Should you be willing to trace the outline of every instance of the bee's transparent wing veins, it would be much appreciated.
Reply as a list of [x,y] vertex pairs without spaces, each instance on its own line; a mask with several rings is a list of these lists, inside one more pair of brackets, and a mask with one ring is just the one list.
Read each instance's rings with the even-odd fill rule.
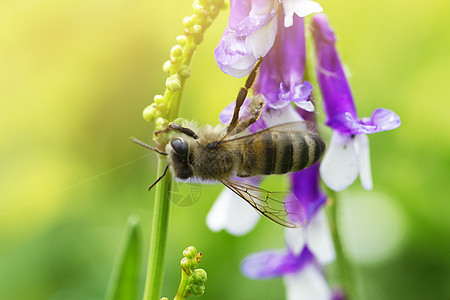
[[269,219],[285,227],[292,228],[304,226],[305,214],[304,210],[298,199],[291,192],[287,191],[273,192],[248,184],[235,179],[227,179],[222,181],[223,184],[246,201],[260,213]]

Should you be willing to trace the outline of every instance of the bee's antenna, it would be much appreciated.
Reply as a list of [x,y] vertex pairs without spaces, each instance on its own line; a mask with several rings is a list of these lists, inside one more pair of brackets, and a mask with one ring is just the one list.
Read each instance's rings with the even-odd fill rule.
[[167,164],[162,175],[154,182],[151,185],[148,189],[148,191],[152,189],[166,174],[167,171],[169,167],[169,164]]
[[164,155],[168,155],[168,154],[157,149],[148,145],[143,142],[139,140],[134,137],[130,137],[130,140],[133,142],[146,148],[156,152],[159,154]]

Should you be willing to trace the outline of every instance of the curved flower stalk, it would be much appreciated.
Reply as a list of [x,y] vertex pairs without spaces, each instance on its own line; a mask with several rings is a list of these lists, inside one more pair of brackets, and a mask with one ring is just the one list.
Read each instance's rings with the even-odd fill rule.
[[191,246],[186,248],[183,252],[183,258],[180,263],[182,269],[181,272],[181,279],[179,287],[176,295],[174,300],[181,300],[186,298],[191,295],[200,296],[204,294],[205,290],[205,283],[207,279],[207,274],[205,270],[201,269],[197,269],[196,266],[201,262],[202,258],[202,253],[197,251],[195,247]]
[[[178,112],[185,80],[190,76],[190,63],[196,49],[203,39],[204,32],[211,24],[224,4],[224,0],[194,0],[193,5],[194,13],[190,16],[184,18],[184,34],[177,37],[177,44],[170,50],[170,59],[164,64],[163,69],[168,75],[165,85],[165,91],[163,95],[156,95],[152,104],[146,107],[143,112],[144,119],[150,122],[155,122],[155,130],[159,130],[178,117]],[[156,187],[151,236],[148,258],[148,264],[143,298],[147,300],[159,299],[162,286],[166,242],[167,238],[170,204],[171,176],[167,174]],[[164,149],[170,137],[164,133],[154,137],[158,150]],[[163,157],[159,156],[157,174],[162,174],[165,170],[168,161]]]
[[[264,57],[272,47],[275,41],[280,21],[276,18],[281,18],[281,26],[286,27],[292,26],[294,13],[299,17],[303,17],[312,13],[322,11],[322,7],[316,2],[309,0],[286,0],[281,3],[275,0],[231,0],[229,22],[217,47],[214,52],[216,61],[219,67],[222,71],[235,77],[242,77],[246,76],[250,73],[259,57]],[[280,13],[284,10],[284,18]]]
[[327,151],[323,159],[320,171],[322,178],[329,188],[339,192],[352,184],[359,174],[362,186],[369,191],[373,186],[370,169],[369,144],[366,134],[395,129],[401,124],[399,116],[388,109],[376,109],[370,118],[358,119],[355,106],[349,84],[344,73],[343,67],[335,46],[336,39],[325,14],[316,14],[312,21],[312,26],[317,62],[316,70],[327,117],[326,124],[333,129],[333,135]]

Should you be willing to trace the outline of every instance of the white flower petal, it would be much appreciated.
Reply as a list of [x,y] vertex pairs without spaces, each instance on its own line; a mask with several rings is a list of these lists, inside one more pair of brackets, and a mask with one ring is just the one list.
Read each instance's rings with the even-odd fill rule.
[[286,288],[286,300],[328,300],[332,299],[332,293],[320,269],[318,269],[314,264],[310,264],[306,266],[299,272],[283,276],[284,281]]
[[281,109],[275,110],[271,110],[270,113],[266,113],[261,116],[261,117],[267,126],[268,127],[291,122],[299,122],[304,121],[292,105],[288,104],[288,105],[284,107]]
[[206,221],[207,225],[212,231],[217,232],[225,228],[228,206],[229,208],[228,202],[229,202],[228,198],[229,196],[225,188],[214,203],[207,215]]
[[247,233],[255,227],[259,219],[259,214],[249,205],[242,199],[230,190],[225,188],[221,193],[208,214],[206,221],[209,228],[213,231],[217,232],[223,229],[234,235],[242,235]]
[[314,255],[318,262],[322,265],[328,264],[334,260],[336,256],[328,223],[326,216],[322,209],[311,221],[305,228],[285,228],[285,241],[288,247],[293,253],[298,254],[302,251],[306,244],[310,250]]
[[287,27],[291,27],[293,24],[293,18],[294,12],[292,11],[286,12],[286,8],[285,10],[285,14],[284,25],[287,29]]
[[366,190],[373,190],[373,184],[371,172],[370,151],[368,137],[364,134],[355,136],[355,148],[358,158],[359,172],[361,184]]
[[315,13],[322,12],[323,10],[319,3],[309,0],[284,0],[283,3],[284,11],[285,15],[284,26],[288,27],[292,26],[293,22],[293,14],[295,13],[300,17],[304,17],[310,14]]
[[306,111],[310,112],[314,112],[315,108],[313,103],[310,101],[301,101],[303,102],[294,103],[300,108],[301,108]]
[[324,210],[323,209],[317,213],[308,225],[306,229],[307,231],[307,241],[308,247],[314,255],[318,262],[322,265],[330,263],[334,260],[336,256],[334,247],[329,226]]
[[255,58],[264,57],[267,53],[272,47],[274,43],[277,31],[277,19],[275,16],[270,23],[251,34],[247,36],[246,41],[247,48],[249,48],[253,54]]
[[357,156],[354,145],[354,140],[350,136],[341,134],[334,130],[328,149],[325,154],[320,167],[320,173],[322,178],[328,187],[336,191],[342,191],[354,182],[359,172],[358,165]]
[[285,241],[287,246],[292,252],[296,254],[300,254],[304,247],[306,243],[307,239],[307,228],[286,228],[285,231]]
[[223,35],[218,45],[214,51],[215,60],[221,70],[227,74],[237,77],[243,77],[248,75],[253,68],[257,60],[253,55],[251,49],[246,46],[246,41],[241,37],[237,37],[235,32],[230,31],[227,29]]
[[274,5],[274,1],[272,0],[261,0],[257,1],[253,0],[254,1],[251,1],[252,8],[249,14],[251,15],[255,15],[259,14],[260,15],[269,13],[273,9]]
[[[250,65],[246,68],[242,69],[238,68],[235,68],[235,66],[225,65],[221,65],[220,68],[223,72],[236,78],[242,78],[250,74],[251,70],[253,69],[254,65]],[[256,58],[255,61],[256,63]]]

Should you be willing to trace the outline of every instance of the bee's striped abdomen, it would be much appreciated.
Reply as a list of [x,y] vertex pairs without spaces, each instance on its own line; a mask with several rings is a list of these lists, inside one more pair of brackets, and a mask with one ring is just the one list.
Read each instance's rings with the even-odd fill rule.
[[298,171],[311,165],[319,159],[325,148],[324,142],[315,134],[302,134],[286,132],[278,132],[268,130],[256,136],[245,146],[246,150],[246,155],[244,155],[240,173],[245,174],[249,176],[275,174],[281,174]]

